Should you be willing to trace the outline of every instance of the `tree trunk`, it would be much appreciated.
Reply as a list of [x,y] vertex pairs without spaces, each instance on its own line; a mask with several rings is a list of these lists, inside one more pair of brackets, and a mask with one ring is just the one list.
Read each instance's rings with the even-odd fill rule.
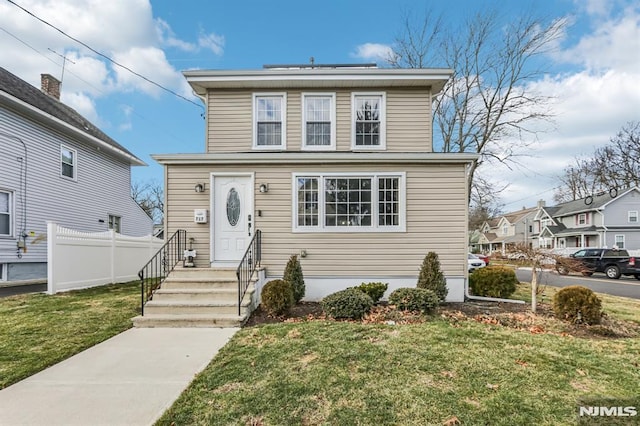
[[532,295],[531,293],[531,309],[533,313],[536,313],[537,309],[537,292],[538,282],[537,269],[534,265],[532,273],[531,286]]

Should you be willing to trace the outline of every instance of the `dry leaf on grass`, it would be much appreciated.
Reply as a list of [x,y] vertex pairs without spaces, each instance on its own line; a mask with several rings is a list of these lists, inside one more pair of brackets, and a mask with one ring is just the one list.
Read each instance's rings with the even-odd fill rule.
[[453,426],[460,425],[461,423],[459,419],[455,416],[453,416],[443,422],[443,426]]

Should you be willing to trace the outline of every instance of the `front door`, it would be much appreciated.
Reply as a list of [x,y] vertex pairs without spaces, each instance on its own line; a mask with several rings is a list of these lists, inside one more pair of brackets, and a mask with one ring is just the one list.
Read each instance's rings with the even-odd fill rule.
[[252,176],[239,176],[213,175],[213,208],[214,216],[212,222],[213,263],[228,266],[236,266],[242,258],[253,234],[252,222],[253,208],[253,197]]

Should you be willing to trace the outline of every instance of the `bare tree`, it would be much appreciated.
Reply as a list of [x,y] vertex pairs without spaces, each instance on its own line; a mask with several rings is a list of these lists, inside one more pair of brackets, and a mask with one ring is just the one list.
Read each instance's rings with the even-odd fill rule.
[[500,202],[499,193],[503,191],[506,187],[497,187],[492,183],[480,176],[476,175],[470,198],[469,215],[469,230],[479,229],[482,224],[487,220],[491,218],[496,217],[502,214],[504,205]]
[[428,11],[417,24],[409,15],[405,18],[403,31],[397,39],[393,51],[388,61],[392,66],[420,68],[430,66],[445,66],[453,70],[453,75],[434,102],[434,135],[441,138],[442,152],[475,152],[481,155],[481,159],[470,167],[469,195],[477,167],[486,161],[497,161],[512,166],[525,147],[536,141],[536,126],[542,122],[549,122],[552,116],[549,109],[550,98],[535,92],[528,84],[542,77],[544,69],[540,68],[543,55],[551,50],[560,38],[566,25],[566,20],[556,20],[549,23],[531,16],[525,16],[502,25],[495,12],[481,12],[466,21],[458,28],[446,28]]
[[164,215],[164,194],[163,187],[156,181],[154,180],[149,182],[141,182],[137,181],[132,183],[131,188],[131,193],[132,197],[140,206],[153,220],[155,224],[163,223]]
[[584,158],[576,158],[574,163],[565,168],[563,174],[559,178],[561,185],[554,193],[554,201],[559,202],[569,201],[579,199],[614,188],[625,188],[640,184],[640,162],[636,159],[640,158],[640,122],[629,122],[610,140],[610,144],[596,149],[591,156]]

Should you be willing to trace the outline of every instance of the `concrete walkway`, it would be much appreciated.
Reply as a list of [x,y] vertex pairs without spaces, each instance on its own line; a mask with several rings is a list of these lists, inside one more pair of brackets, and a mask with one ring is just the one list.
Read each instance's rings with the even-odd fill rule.
[[149,425],[154,423],[171,405],[199,372],[203,370],[218,352],[239,329],[235,328],[133,328],[26,379],[0,391],[0,425]]

